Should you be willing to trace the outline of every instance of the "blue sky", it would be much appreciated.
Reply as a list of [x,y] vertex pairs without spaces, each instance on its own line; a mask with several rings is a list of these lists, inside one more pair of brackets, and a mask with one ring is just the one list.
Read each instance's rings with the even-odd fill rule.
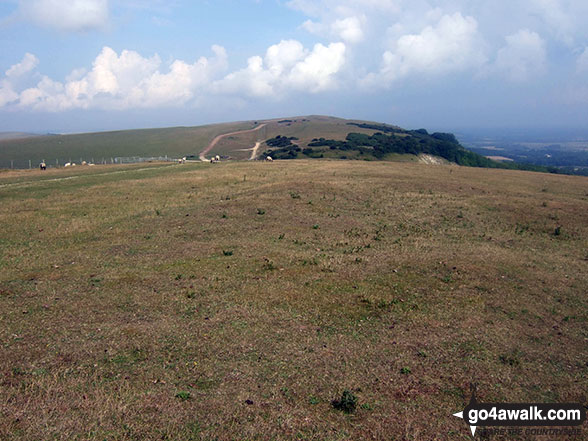
[[0,131],[69,132],[183,125],[311,114],[323,114],[393,123],[409,128],[424,127],[435,130],[512,127],[537,128],[585,128],[588,114],[588,4],[585,0],[497,0],[490,2],[463,0],[242,0],[189,1],[175,0],[0,0]]

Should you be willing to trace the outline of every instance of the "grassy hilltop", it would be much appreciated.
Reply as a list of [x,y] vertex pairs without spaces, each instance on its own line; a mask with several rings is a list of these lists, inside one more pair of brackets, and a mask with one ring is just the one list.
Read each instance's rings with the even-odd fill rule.
[[[429,166],[419,163],[296,160],[292,161],[139,165],[0,173],[0,440],[164,440],[360,440],[471,440],[464,422],[452,416],[468,403],[470,382],[478,382],[478,399],[485,402],[576,402],[585,400],[588,383],[588,303],[587,240],[588,182],[586,178],[504,170]],[[347,414],[331,405],[346,389],[356,401],[355,411]]]
[[0,140],[0,168],[8,168],[12,159],[16,168],[27,168],[29,159],[32,161],[33,166],[37,166],[40,161],[45,159],[49,165],[54,165],[57,158],[61,166],[68,161],[80,162],[80,158],[87,161],[93,160],[98,163],[103,159],[110,161],[111,157],[122,157],[139,156],[143,157],[162,156],[180,157],[197,152],[205,148],[214,137],[220,134],[252,127],[252,122],[236,122],[235,123],[219,124],[196,127],[183,127],[105,132],[64,135],[57,135],[39,136],[24,138]]
[[316,158],[401,161],[448,162],[477,167],[519,169],[549,172],[559,172],[556,168],[525,164],[499,162],[470,151],[461,146],[453,134],[445,133],[428,133],[425,129],[407,130],[394,125],[322,116],[299,117],[218,124],[196,127],[182,127],[64,135],[0,138],[0,168],[28,168],[45,160],[50,167],[71,162],[85,162],[108,163],[117,157],[168,158],[186,157],[196,160],[217,155],[233,160],[260,159],[271,156],[275,159],[303,159]]
[[[280,135],[295,136],[310,142],[316,135],[343,140],[350,130],[346,120],[331,117],[309,116],[296,119],[278,119],[262,121],[250,121],[208,125],[195,127],[181,127],[62,135],[39,136],[10,139],[0,139],[0,168],[9,168],[12,160],[16,168],[28,168],[29,159],[35,167],[44,158],[49,165],[54,165],[57,158],[61,165],[71,160],[78,163],[80,159],[99,162],[104,158],[138,156],[143,157],[161,156],[180,157],[190,155],[198,156],[217,135],[254,128],[265,122],[266,127],[258,132],[223,139],[211,153],[229,156],[235,159],[247,159],[251,156],[249,151],[256,143]],[[375,130],[359,130],[363,133],[373,134]]]

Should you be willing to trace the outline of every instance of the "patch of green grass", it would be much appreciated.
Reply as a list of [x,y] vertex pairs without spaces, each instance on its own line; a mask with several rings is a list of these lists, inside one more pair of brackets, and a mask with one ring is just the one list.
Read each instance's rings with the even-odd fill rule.
[[358,398],[354,395],[352,391],[345,389],[340,398],[332,401],[331,404],[335,409],[342,411],[346,413],[351,413],[355,412],[357,406]]
[[191,393],[187,391],[180,391],[175,394],[175,397],[181,399],[179,400],[185,401],[191,399]]

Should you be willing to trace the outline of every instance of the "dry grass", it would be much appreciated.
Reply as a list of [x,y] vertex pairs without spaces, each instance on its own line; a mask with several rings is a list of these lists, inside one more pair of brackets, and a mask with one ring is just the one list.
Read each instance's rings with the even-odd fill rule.
[[[240,134],[222,139],[210,153],[229,156],[234,159],[249,159],[251,151],[244,151],[253,147],[257,141],[265,141],[278,135],[299,138],[293,142],[304,149],[315,137],[323,137],[327,139],[345,140],[350,132],[374,134],[377,130],[360,128],[356,126],[348,126],[349,122],[364,122],[356,120],[349,120],[324,116],[306,116],[264,121],[267,125],[257,132]],[[266,144],[262,143],[259,154],[270,148]],[[349,152],[352,157],[356,152]]]
[[[33,173],[3,175],[1,184],[20,183],[0,188],[0,440],[74,439],[273,440],[433,440],[471,439],[463,422],[451,416],[468,402],[470,382],[478,382],[480,401],[584,401],[588,385],[587,242],[588,182],[587,178],[418,164],[329,161],[280,161],[272,163],[191,164],[147,169],[115,167],[56,171],[51,177],[79,176],[68,180],[44,180],[48,175]],[[329,404],[347,388],[358,397],[358,411],[349,415],[336,410]]]
[[[158,157],[166,155],[177,158],[189,155],[198,156],[209,144],[218,135],[254,128],[262,120],[214,124],[194,127],[178,127],[62,135],[40,136],[0,140],[0,176],[4,174],[4,169],[11,167],[24,169],[29,167],[29,160],[36,169],[42,160],[46,160],[48,167],[54,167],[57,158],[61,165],[71,161],[80,163],[84,160],[100,163],[104,160],[109,163],[112,158],[122,156]],[[257,142],[279,135],[300,137],[300,145],[304,146],[315,137],[322,136],[328,139],[344,139],[350,131],[373,134],[375,130],[368,130],[346,125],[350,122],[363,122],[323,116],[287,117],[292,123],[288,123],[283,119],[268,120],[268,127],[258,132],[241,134],[223,139],[210,153],[229,156],[235,159],[248,159],[250,155],[242,150],[252,148]]]

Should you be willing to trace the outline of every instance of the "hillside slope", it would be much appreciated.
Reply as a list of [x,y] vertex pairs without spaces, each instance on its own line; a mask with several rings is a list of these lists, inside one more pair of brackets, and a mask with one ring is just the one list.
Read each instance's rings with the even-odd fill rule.
[[100,162],[103,158],[139,156],[143,157],[166,156],[179,157],[199,152],[203,149],[219,134],[253,127],[251,122],[233,122],[235,123],[218,124],[195,127],[182,127],[90,133],[65,135],[40,136],[31,138],[0,140],[0,168],[8,168],[12,159],[15,168],[27,168],[29,159],[35,165],[45,158],[49,165],[54,165],[57,159],[61,165],[70,161],[78,162],[82,160]]
[[[317,136],[331,139],[344,140],[349,132],[348,122],[361,122],[330,117],[316,116],[226,123],[194,127],[182,127],[61,135],[41,136],[18,139],[0,139],[0,168],[9,168],[12,163],[15,168],[29,168],[29,159],[34,166],[44,159],[51,166],[58,162],[62,165],[66,162],[82,160],[100,162],[115,157],[157,157],[162,156],[179,157],[192,155],[197,158],[202,151],[219,135],[256,128],[265,122],[266,126],[260,131],[223,138],[210,152],[210,156],[217,154],[235,159],[249,159],[251,151],[257,141],[263,142],[278,135],[299,137],[301,143],[309,143]],[[372,135],[376,130],[356,128],[358,132]]]
[[240,122],[194,127],[183,127],[67,135],[42,136],[31,138],[0,140],[0,168],[26,168],[45,159],[50,166],[70,162],[109,162],[118,157],[188,157],[197,161],[218,155],[226,159],[241,160],[271,156],[276,159],[319,158],[371,160],[431,161],[431,156],[441,157],[446,161],[466,166],[554,171],[543,167],[498,162],[467,150],[449,133],[428,133],[425,129],[407,130],[393,125],[323,116],[300,117]]

